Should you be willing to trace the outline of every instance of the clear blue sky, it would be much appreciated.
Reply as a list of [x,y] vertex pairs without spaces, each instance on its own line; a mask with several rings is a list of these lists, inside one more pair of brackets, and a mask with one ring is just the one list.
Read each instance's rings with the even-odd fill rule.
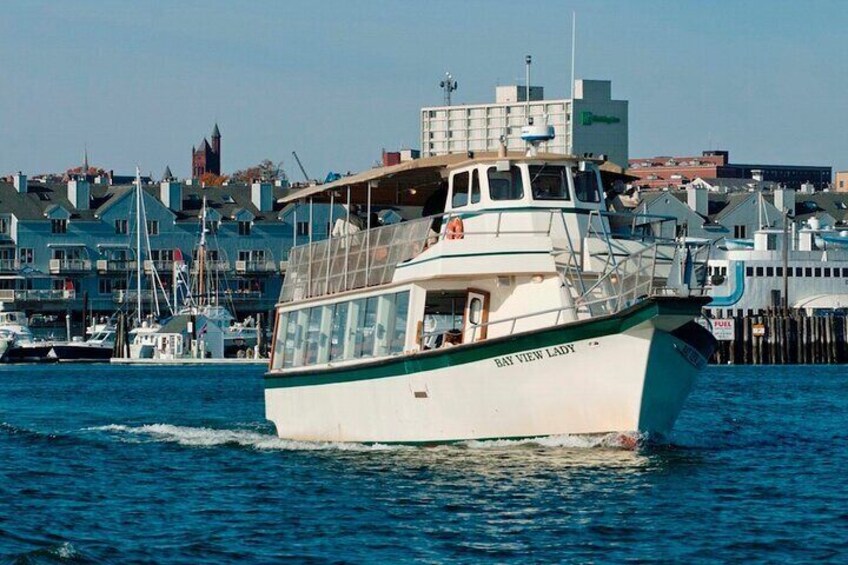
[[442,103],[438,82],[447,70],[460,82],[454,101],[467,103],[493,101],[495,85],[522,82],[524,54],[534,55],[533,83],[545,86],[548,98],[568,95],[572,9],[578,16],[577,78],[612,79],[614,97],[630,100],[630,155],[695,154],[706,148],[727,148],[733,161],[825,165],[848,170],[848,1],[589,2],[447,1],[146,1],[5,1],[0,21],[0,173],[60,171],[79,163],[86,143],[92,164],[129,174],[136,164],[158,177],[168,164],[179,177],[189,174],[190,150],[218,121],[223,137],[223,169],[228,173],[267,158],[283,161],[291,177],[301,178],[290,155],[296,149],[312,177],[320,177],[328,171],[363,170],[379,158],[380,149],[419,146],[418,108]]

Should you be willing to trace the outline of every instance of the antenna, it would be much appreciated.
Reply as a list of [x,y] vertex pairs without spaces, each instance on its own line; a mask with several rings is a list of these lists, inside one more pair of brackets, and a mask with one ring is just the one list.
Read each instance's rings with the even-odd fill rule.
[[[554,128],[543,123],[534,125],[534,119],[529,115],[530,103],[530,68],[532,61],[531,55],[526,55],[525,60],[526,67],[525,104],[525,125],[521,131],[521,139],[527,143],[527,156],[536,156],[538,152],[539,143],[551,141],[555,137]],[[547,120],[543,117],[543,122]]]
[[571,97],[573,101],[575,91],[575,71],[576,49],[576,11],[573,11],[572,16],[572,38],[571,61],[571,83],[570,81]]
[[532,61],[532,55],[526,55],[525,60],[525,75],[525,125],[532,125],[530,116],[529,115],[530,89],[530,68]]
[[440,86],[443,90],[444,97],[444,101],[446,106],[451,106],[451,93],[458,88],[458,83],[453,79],[452,75],[448,72],[445,73],[445,79],[440,82]]

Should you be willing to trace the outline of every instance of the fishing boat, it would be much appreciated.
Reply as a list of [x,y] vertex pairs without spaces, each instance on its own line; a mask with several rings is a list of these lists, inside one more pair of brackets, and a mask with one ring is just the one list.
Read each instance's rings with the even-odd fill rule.
[[[344,203],[348,223],[356,205],[366,211],[366,229],[293,247],[276,314],[271,362],[264,381],[266,414],[281,438],[310,441],[427,444],[472,440],[526,438],[564,434],[648,433],[663,436],[670,433],[697,376],[716,346],[713,337],[694,321],[709,299],[703,295],[709,247],[660,238],[665,218],[616,214],[606,211],[599,170],[604,159],[540,153],[507,153],[503,146],[500,152],[429,157],[369,171],[296,192],[281,201]],[[419,217],[391,225],[374,225],[374,213],[389,207]]]

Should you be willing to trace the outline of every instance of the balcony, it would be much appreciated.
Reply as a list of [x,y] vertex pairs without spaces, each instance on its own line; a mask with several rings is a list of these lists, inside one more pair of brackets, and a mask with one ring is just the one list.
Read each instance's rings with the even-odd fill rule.
[[[227,272],[231,269],[229,261],[222,259],[207,259],[204,263],[204,268],[206,271],[221,272]],[[199,262],[195,260],[191,265],[191,274],[197,274],[199,270]]]
[[144,260],[143,266],[145,273],[149,274],[153,272],[154,270],[160,273],[172,273],[174,261],[169,259],[159,259],[157,260]]
[[[133,290],[116,290],[112,292],[112,298],[115,303],[122,304],[135,303],[139,295],[137,291]],[[141,290],[141,298],[143,302],[150,302],[153,298],[153,292],[150,290]]]
[[99,273],[125,273],[131,271],[135,271],[137,267],[137,262],[134,260],[122,260],[100,259],[96,261],[96,268]]
[[76,294],[74,290],[55,290],[51,289],[29,290],[22,290],[4,289],[0,291],[0,301],[5,302],[35,302],[58,301],[72,300],[76,298]]
[[49,262],[49,269],[51,274],[60,274],[83,273],[88,272],[92,270],[92,262],[87,259],[51,259]]
[[19,260],[15,259],[0,259],[0,272],[15,272],[20,268],[20,264]]
[[240,274],[257,273],[270,273],[276,271],[276,266],[274,260],[239,260],[235,262],[236,272]]

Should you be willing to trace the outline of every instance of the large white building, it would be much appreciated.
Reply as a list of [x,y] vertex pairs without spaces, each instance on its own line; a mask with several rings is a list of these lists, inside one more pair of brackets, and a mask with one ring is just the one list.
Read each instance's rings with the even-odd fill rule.
[[611,99],[611,81],[577,80],[573,99],[544,100],[543,87],[530,87],[530,102],[526,104],[526,89],[522,86],[497,86],[495,103],[451,106],[427,107],[421,109],[421,150],[424,157],[467,151],[496,151],[503,135],[509,150],[523,150],[526,143],[520,139],[521,129],[527,122],[527,111],[536,123],[554,126],[555,138],[540,145],[540,151],[558,153],[607,155],[609,160],[622,167],[628,167],[628,101]]

